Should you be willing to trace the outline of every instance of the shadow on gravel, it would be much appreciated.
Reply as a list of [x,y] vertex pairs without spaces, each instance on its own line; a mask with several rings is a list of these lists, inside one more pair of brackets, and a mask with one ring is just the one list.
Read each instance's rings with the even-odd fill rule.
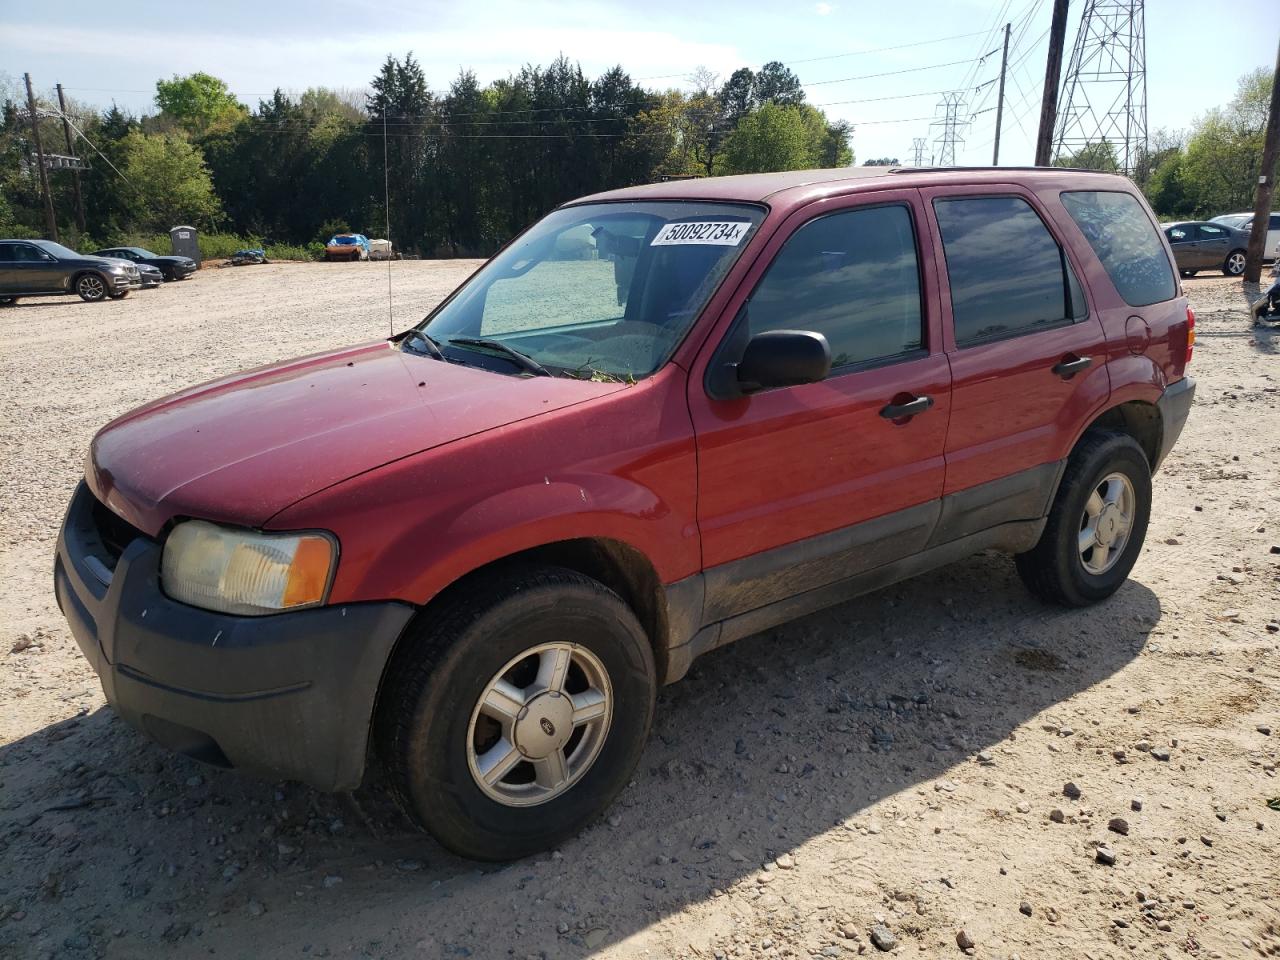
[[[501,866],[460,861],[411,828],[372,784],[351,796],[322,795],[294,784],[270,785],[170,755],[128,729],[106,709],[47,728],[0,751],[0,956],[263,956],[581,957],[714,895],[813,837],[858,822],[869,806],[901,792],[918,808],[935,801],[935,780],[1006,738],[1011,730],[1084,689],[1105,681],[1137,656],[1162,614],[1155,594],[1134,580],[1103,605],[1074,612],[1041,606],[1023,591],[1007,557],[985,555],[738,643],[699,660],[686,680],[661,692],[653,736],[634,780],[607,817],[553,854]],[[767,890],[755,903],[769,909]]]

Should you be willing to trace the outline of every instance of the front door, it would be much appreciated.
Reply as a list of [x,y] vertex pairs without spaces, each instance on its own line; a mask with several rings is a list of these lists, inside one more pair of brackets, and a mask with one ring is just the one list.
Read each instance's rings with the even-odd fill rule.
[[[782,225],[727,310],[733,324],[722,321],[690,375],[690,404],[697,440],[699,475],[698,519],[706,574],[706,622],[721,620],[851,576],[923,549],[936,522],[943,481],[943,451],[950,401],[950,374],[938,333],[932,260],[922,257],[918,193],[911,189],[819,202],[803,209]],[[771,390],[735,399],[710,397],[703,378],[709,362],[720,362],[728,344],[744,344],[749,335],[780,329],[815,331],[827,337],[833,358],[831,373],[823,382]],[[896,406],[917,400],[916,415],[894,415]]]
[[1040,518],[1053,489],[1065,439],[1109,393],[1106,338],[1098,316],[1090,311],[1069,255],[1049,229],[1033,198],[1015,187],[984,193],[958,187],[924,190],[941,239],[945,276],[948,347],[953,378],[952,417],[947,439],[945,539],[955,539],[999,523]]

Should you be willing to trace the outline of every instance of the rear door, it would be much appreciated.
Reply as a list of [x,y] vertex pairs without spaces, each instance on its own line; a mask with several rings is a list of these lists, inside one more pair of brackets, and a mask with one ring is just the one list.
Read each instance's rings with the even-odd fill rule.
[[[923,549],[935,525],[944,476],[943,450],[949,405],[950,374],[940,339],[932,258],[921,255],[927,244],[915,190],[895,190],[818,202],[804,207],[779,227],[722,317],[689,376],[689,400],[698,446],[699,480],[698,518],[706,577],[706,621],[721,620],[854,575]],[[832,347],[833,367],[826,380],[724,400],[709,395],[705,375],[712,358],[759,333],[780,328],[821,332]],[[886,415],[886,407],[919,399],[924,412],[894,419]]]
[[937,540],[943,543],[1003,522],[1040,518],[1054,488],[1063,451],[1085,417],[1107,397],[1106,342],[1101,322],[1090,312],[1071,253],[1057,240],[1037,199],[1020,187],[985,186],[978,188],[959,186],[923,190],[938,240],[945,332],[953,379],[951,420],[945,445],[946,469],[944,511]]
[[17,293],[19,279],[17,275],[15,243],[10,242],[0,242],[0,295]]
[[1199,244],[1200,261],[1204,269],[1221,269],[1231,251],[1230,242],[1230,234],[1224,227],[1210,223],[1202,223],[1195,227]]

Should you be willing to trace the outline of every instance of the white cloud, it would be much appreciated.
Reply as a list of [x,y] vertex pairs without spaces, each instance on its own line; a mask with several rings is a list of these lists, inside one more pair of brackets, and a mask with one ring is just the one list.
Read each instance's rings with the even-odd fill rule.
[[824,2],[820,2],[815,5],[815,12],[820,16],[826,16],[833,12],[836,9],[834,5]]

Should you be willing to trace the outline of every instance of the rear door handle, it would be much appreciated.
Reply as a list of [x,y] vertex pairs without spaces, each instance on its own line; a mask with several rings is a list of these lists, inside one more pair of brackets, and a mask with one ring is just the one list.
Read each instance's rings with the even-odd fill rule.
[[887,405],[880,410],[879,415],[886,419],[895,420],[920,414],[931,408],[935,402],[931,396],[921,396],[904,403]]
[[1069,354],[1052,368],[1052,372],[1067,381],[1089,367],[1092,363],[1092,357],[1078,357],[1073,354]]

